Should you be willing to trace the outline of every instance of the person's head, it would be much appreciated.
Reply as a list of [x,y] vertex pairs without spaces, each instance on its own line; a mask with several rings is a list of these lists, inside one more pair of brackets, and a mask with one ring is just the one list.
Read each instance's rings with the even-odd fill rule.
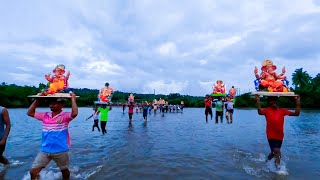
[[269,96],[267,99],[268,105],[270,107],[277,107],[277,105],[278,97],[273,96]]
[[94,107],[93,110],[96,111],[99,109],[96,107]]
[[52,112],[57,112],[62,110],[63,106],[63,100],[61,99],[53,99],[49,101],[49,107]]
[[102,108],[106,108],[106,104],[102,104]]
[[133,105],[133,102],[130,102],[130,105]]

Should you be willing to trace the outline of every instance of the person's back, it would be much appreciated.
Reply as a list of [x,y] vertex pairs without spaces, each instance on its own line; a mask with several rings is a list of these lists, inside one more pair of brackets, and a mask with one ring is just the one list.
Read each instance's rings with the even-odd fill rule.
[[143,105],[142,109],[143,107],[143,117],[146,121],[147,120],[147,116],[149,108],[149,106],[150,105],[147,104]]
[[109,121],[108,120],[108,113],[110,109],[106,107],[104,108],[100,107],[101,108],[98,108],[99,113],[100,111],[100,121],[105,122]]
[[100,116],[100,123],[102,131],[102,134],[106,134],[107,133],[106,129],[106,125],[108,121],[108,114],[111,109],[112,108],[109,108],[104,105],[102,107],[98,108],[98,109]]
[[226,109],[229,110],[233,110],[233,102],[231,101],[227,101],[226,104]]
[[147,114],[149,107],[148,105],[144,105],[143,108],[143,112],[145,113],[146,112]]
[[223,110],[223,102],[220,100],[218,100],[215,105],[215,108],[217,112],[222,112]]
[[130,105],[132,104],[128,105],[128,113],[133,113],[134,109],[134,105]]
[[99,114],[97,109],[96,109],[93,114],[92,118],[95,120],[99,120]]
[[134,110],[134,106],[133,102],[130,102],[129,106],[128,104],[128,110],[129,120],[129,124],[131,124],[133,114]]

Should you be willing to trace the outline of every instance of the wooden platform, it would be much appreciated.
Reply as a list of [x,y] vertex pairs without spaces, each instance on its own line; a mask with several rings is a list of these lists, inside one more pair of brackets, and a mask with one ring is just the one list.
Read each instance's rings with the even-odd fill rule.
[[[54,94],[45,96],[37,95],[31,95],[27,97],[31,98],[71,98],[71,95],[68,93],[56,93]],[[79,96],[76,96],[77,99]]]
[[269,92],[259,91],[255,91],[257,92],[252,92],[251,95],[255,95],[268,96],[298,96],[293,93],[295,92]]
[[211,94],[211,96],[216,97],[226,97],[226,94]]
[[111,102],[106,102],[98,101],[94,101],[94,104],[101,105],[106,104],[104,105],[109,105],[110,103]]

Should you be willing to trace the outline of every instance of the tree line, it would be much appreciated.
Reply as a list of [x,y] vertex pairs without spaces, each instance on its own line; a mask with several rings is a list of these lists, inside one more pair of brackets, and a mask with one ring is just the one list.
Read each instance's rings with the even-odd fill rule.
[[[311,77],[307,72],[301,68],[296,70],[292,75],[292,86],[291,91],[292,91],[301,96],[301,104],[303,108],[320,108],[320,72],[315,77]],[[10,108],[28,107],[32,100],[26,96],[38,94],[43,88],[43,84],[39,83],[39,87],[31,86],[20,86],[13,84],[0,83],[0,105]],[[160,98],[166,100],[170,104],[180,104],[183,100],[185,107],[204,107],[204,96],[196,96],[182,95],[178,93],[173,93],[168,95],[156,94],[135,94],[135,102],[139,103],[146,101],[151,102],[155,99],[159,100]],[[94,101],[96,101],[99,90],[83,88],[78,89],[76,88],[72,90],[80,97],[76,100],[79,106],[92,106]],[[246,93],[236,97],[235,107],[255,107],[255,99],[248,93]],[[126,102],[130,93],[115,91],[112,100],[116,104],[117,104]],[[289,98],[279,98],[279,105],[283,107],[295,107],[294,100]],[[262,97],[262,105],[266,105],[266,101]]]
[[[39,84],[39,87],[31,86],[20,86],[12,84],[1,83],[0,88],[0,105],[5,107],[12,108],[29,107],[31,102],[31,98],[26,97],[30,95],[35,95],[39,93],[43,88],[43,84]],[[181,95],[178,93],[173,93],[168,95],[156,94],[157,95],[151,94],[134,94],[135,98],[135,102],[140,103],[146,101],[151,102],[155,99],[159,100],[160,98],[166,100],[170,104],[180,104],[183,100],[186,107],[203,107],[203,97],[199,97],[186,95]],[[98,100],[97,96],[100,91],[95,89],[81,88],[74,88],[73,91],[77,96],[81,96],[77,100],[77,104],[81,107],[88,106],[92,106],[94,101]],[[120,104],[126,102],[130,93],[121,92],[116,90],[113,95],[112,102],[115,104]]]

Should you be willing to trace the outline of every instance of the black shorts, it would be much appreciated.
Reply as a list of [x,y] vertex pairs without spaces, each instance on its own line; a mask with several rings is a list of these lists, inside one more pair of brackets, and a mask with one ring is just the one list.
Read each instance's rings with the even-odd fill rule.
[[[4,145],[0,145],[0,156],[2,156],[4,151],[5,151],[6,145],[5,143]],[[0,138],[0,140],[1,140],[1,139]]]
[[227,109],[227,112],[231,113],[232,115],[234,111],[233,109],[232,109]]
[[98,121],[100,120],[96,119],[94,121],[94,125],[98,125]]
[[216,111],[216,116],[222,116],[223,115],[223,111]]
[[276,148],[280,149],[282,145],[282,140],[268,139],[269,145],[272,152],[274,148]]
[[212,108],[207,106],[205,109],[205,115],[209,115],[208,114],[212,115]]
[[129,119],[133,119],[132,118],[133,113],[129,113]]

